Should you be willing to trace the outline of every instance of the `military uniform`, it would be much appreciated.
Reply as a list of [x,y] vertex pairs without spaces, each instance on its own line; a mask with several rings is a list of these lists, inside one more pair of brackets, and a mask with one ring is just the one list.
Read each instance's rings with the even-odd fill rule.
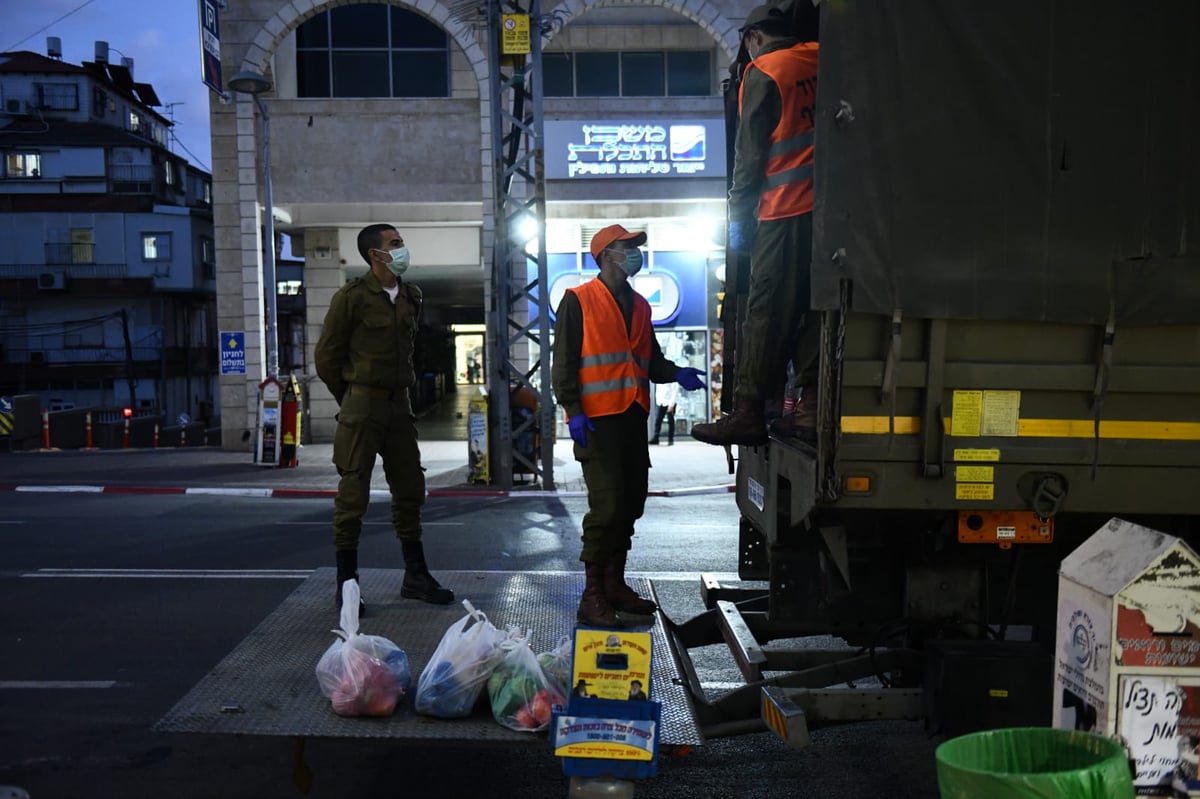
[[[589,416],[596,429],[588,435],[588,447],[573,446],[575,459],[580,462],[588,494],[589,509],[583,520],[581,561],[605,563],[614,555],[623,557],[630,548],[636,520],[643,515],[648,486],[649,453],[646,436],[648,413],[636,402],[616,415]],[[582,413],[579,370],[584,318],[580,303],[573,293],[567,292],[557,310],[552,371],[552,380],[557,401],[571,417]],[[656,339],[651,331],[651,356],[648,368],[651,383],[675,382],[678,367],[664,357]],[[629,330],[633,312],[633,289],[626,284],[615,298]]]
[[356,550],[361,531],[361,521],[369,502],[371,475],[377,455],[382,457],[384,473],[391,492],[391,513],[394,530],[401,541],[420,541],[422,534],[420,515],[425,496],[425,482],[408,388],[414,385],[413,346],[421,314],[422,294],[417,286],[401,282],[395,303],[372,272],[348,282],[332,299],[315,352],[316,371],[340,405],[332,459],[340,475],[333,525],[336,550]]
[[[759,400],[779,394],[784,380],[787,360],[793,358],[798,385],[816,385],[819,359],[819,317],[809,310],[812,233],[812,213],[800,213],[790,217],[758,220],[751,253],[751,268],[746,316],[742,321],[734,397]],[[784,107],[777,82],[758,68],[748,67],[744,75],[741,103],[743,111],[735,140],[735,164],[729,199],[729,219],[750,223],[758,214],[771,147],[771,134],[778,124]],[[796,41],[788,39],[766,44],[759,56],[796,46]]]

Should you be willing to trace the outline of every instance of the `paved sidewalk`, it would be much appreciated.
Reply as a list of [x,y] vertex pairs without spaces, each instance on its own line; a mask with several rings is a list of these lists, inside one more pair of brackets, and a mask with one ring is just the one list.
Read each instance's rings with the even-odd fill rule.
[[[302,446],[297,467],[284,469],[264,467],[253,463],[251,452],[232,452],[210,447],[121,450],[0,452],[0,490],[42,491],[46,490],[121,493],[223,493],[270,496],[334,496],[338,476],[331,462],[332,443]],[[731,491],[734,481],[723,450],[685,437],[672,446],[650,445],[651,467],[649,481],[652,496]],[[422,461],[427,471],[427,489],[431,495],[497,492],[499,488],[467,483],[467,443],[463,441],[421,441]],[[585,491],[580,465],[573,459],[570,439],[556,442],[553,469],[555,491],[561,495],[583,495]],[[372,491],[387,492],[381,466],[377,465],[372,479]],[[542,483],[517,484],[512,494],[542,492]]]

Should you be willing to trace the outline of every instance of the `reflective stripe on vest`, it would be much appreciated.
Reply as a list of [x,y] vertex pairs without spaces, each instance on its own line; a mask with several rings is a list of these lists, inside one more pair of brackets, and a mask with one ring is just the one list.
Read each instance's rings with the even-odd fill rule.
[[[801,43],[789,48],[777,50],[761,55],[750,64],[773,80],[779,90],[782,104],[781,119],[771,135],[757,216],[759,220],[783,219],[811,212],[813,207],[814,118],[818,47],[817,43]],[[745,84],[744,79],[739,92],[739,113]]]
[[623,412],[636,402],[648,413],[650,401],[648,368],[651,354],[651,315],[649,303],[635,291],[632,323],[628,333],[620,308],[608,288],[597,278],[577,288],[569,289],[579,300],[583,317],[583,336],[579,371],[580,401],[584,413],[590,417],[613,415]]

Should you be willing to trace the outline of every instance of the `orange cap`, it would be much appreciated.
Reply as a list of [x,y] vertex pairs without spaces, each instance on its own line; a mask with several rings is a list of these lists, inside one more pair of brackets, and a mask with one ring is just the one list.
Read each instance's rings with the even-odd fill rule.
[[591,240],[590,249],[592,255],[598,266],[601,253],[615,242],[625,240],[631,240],[639,247],[645,244],[647,240],[647,232],[630,232],[620,225],[616,224],[605,227],[596,233]]

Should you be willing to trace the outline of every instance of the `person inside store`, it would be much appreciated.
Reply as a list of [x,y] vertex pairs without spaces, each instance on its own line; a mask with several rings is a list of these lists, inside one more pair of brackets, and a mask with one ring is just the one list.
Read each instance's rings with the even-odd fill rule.
[[371,224],[361,230],[357,239],[358,251],[370,269],[365,275],[351,279],[333,295],[315,351],[316,372],[339,405],[332,458],[340,478],[334,503],[333,532],[337,578],[336,605],[341,608],[343,583],[358,578],[358,549],[363,519],[370,497],[372,471],[378,455],[391,495],[391,525],[401,545],[405,568],[399,596],[437,604],[449,604],[455,596],[432,576],[425,561],[421,512],[425,499],[425,482],[409,391],[416,383],[413,359],[414,340],[421,318],[422,294],[418,287],[401,279],[410,265],[410,253],[396,227],[388,224]]
[[650,409],[650,384],[678,383],[685,390],[703,389],[702,371],[692,367],[679,367],[664,357],[652,329],[650,303],[630,286],[630,279],[640,271],[644,258],[640,247],[648,241],[646,232],[631,232],[616,223],[599,230],[590,241],[590,252],[600,271],[599,277],[567,290],[556,311],[552,380],[556,400],[566,411],[575,459],[581,463],[589,503],[582,525],[581,559],[585,568],[585,585],[576,615],[579,624],[612,629],[647,622],[644,617],[656,611],[656,603],[639,595],[625,582],[625,569],[636,522],[643,514],[648,488],[649,451],[646,434]]
[[665,417],[667,424],[668,445],[673,447],[674,441],[676,406],[678,388],[676,383],[666,383],[656,387],[655,392],[655,401],[656,407],[653,428],[654,432],[649,442],[653,445],[660,445],[660,440],[662,423]]
[[728,205],[728,247],[750,258],[748,298],[738,346],[732,413],[713,422],[692,426],[693,437],[717,445],[761,445],[767,442],[766,400],[781,396],[789,359],[794,362],[796,381],[803,388],[792,413],[780,418],[772,429],[779,435],[815,441],[820,333],[818,315],[810,311],[815,103],[817,84],[818,43],[797,41],[792,34],[791,15],[777,6],[765,5],[752,9],[741,29],[742,44],[751,59],[744,71],[740,87],[733,173]]

